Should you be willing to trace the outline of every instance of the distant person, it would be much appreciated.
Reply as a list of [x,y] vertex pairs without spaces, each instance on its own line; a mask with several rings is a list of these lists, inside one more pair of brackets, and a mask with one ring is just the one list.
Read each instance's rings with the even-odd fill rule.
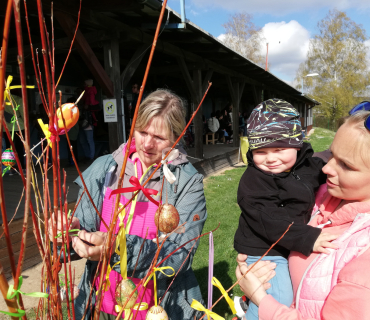
[[219,122],[215,115],[215,112],[212,112],[211,114],[211,118],[209,118],[207,122],[208,128],[208,129],[210,132],[215,133],[219,130],[220,126]]

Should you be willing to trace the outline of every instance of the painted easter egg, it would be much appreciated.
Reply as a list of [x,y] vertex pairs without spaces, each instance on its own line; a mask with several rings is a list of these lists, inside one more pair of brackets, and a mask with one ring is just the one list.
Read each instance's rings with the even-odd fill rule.
[[62,111],[65,122],[67,130],[71,129],[77,122],[79,118],[79,110],[76,104],[72,103],[66,103],[61,106],[61,107],[57,109],[57,114],[56,112],[57,118],[58,127],[59,129],[63,129],[65,128],[63,122],[63,120],[61,114],[61,109]]
[[148,311],[145,319],[148,320],[168,320],[168,316],[165,310],[160,306],[152,306]]
[[[65,286],[61,288],[60,293],[61,302],[64,303],[68,302],[67,301],[66,287]],[[80,290],[79,290],[77,285],[73,285],[73,300],[74,300],[78,297]],[[69,300],[72,301],[72,298],[70,288],[68,288],[68,292]]]
[[115,294],[115,298],[118,305],[125,308],[125,309],[129,309],[133,307],[135,305],[138,295],[138,291],[136,290],[133,294],[129,300],[129,298],[132,293],[135,289],[136,287],[132,280],[128,279],[124,279],[126,280],[121,280],[118,284],[116,288]]
[[11,167],[15,165],[16,163],[16,161],[14,153],[12,149],[10,148],[4,151],[2,155],[1,161],[4,166],[11,166]]
[[173,231],[178,226],[180,218],[177,210],[173,205],[169,204],[164,204],[159,206],[155,214],[155,224],[158,230],[165,233],[169,233]]

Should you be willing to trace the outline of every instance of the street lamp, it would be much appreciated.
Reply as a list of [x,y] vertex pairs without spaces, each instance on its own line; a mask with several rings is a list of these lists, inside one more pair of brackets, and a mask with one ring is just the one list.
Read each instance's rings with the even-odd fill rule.
[[300,95],[304,95],[304,78],[307,77],[312,77],[319,76],[319,74],[317,73],[310,73],[312,74],[308,74],[302,77],[302,94]]

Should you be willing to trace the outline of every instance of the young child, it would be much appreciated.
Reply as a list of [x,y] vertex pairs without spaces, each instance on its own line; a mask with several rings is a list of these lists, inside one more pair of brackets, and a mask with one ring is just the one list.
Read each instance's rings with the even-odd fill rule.
[[[252,112],[247,122],[247,127],[250,149],[247,154],[248,167],[240,180],[237,197],[238,203],[242,211],[234,241],[234,248],[240,253],[249,255],[246,261],[249,266],[257,261],[284,232],[293,221],[289,231],[269,253],[263,260],[268,260],[276,263],[275,276],[270,281],[271,287],[267,292],[281,303],[290,306],[293,300],[293,294],[287,259],[290,251],[297,251],[308,257],[315,247],[315,251],[322,249],[325,245],[320,237],[321,230],[307,225],[310,219],[315,202],[315,193],[321,184],[326,183],[326,176],[321,170],[325,163],[321,159],[312,157],[313,151],[309,143],[303,143],[299,114],[293,106],[281,99],[271,99],[261,103]],[[247,320],[258,319],[258,307],[250,303],[246,316]]]

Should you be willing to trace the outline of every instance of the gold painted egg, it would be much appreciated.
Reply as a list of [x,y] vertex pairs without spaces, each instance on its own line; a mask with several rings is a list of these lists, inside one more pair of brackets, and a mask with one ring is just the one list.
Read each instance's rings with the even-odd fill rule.
[[124,279],[126,280],[121,280],[118,284],[116,288],[115,294],[115,298],[118,305],[125,308],[125,309],[129,309],[133,307],[135,305],[138,295],[138,291],[136,290],[129,300],[129,298],[132,293],[135,289],[136,287],[132,280],[128,279]]
[[58,128],[60,129],[64,129],[63,118],[62,120],[61,111],[62,110],[67,130],[71,129],[77,122],[79,118],[79,110],[76,104],[72,103],[66,103],[61,106],[61,107],[57,109],[57,114],[56,112],[58,123]]
[[148,311],[145,319],[148,320],[167,320],[169,319],[167,314],[165,310],[160,306],[152,306]]
[[159,206],[155,214],[155,224],[158,230],[165,233],[169,233],[173,231],[178,226],[180,218],[177,210],[173,205],[169,204],[164,204]]

